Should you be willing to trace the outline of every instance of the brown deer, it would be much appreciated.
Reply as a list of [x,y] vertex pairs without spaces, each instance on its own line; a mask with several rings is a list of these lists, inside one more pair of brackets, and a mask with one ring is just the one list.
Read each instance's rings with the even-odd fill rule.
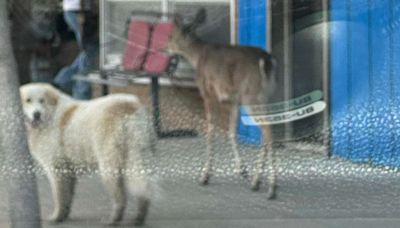
[[[224,103],[230,105],[231,111],[229,125],[229,135],[235,160],[235,171],[239,174],[244,174],[245,170],[242,166],[235,136],[238,114],[240,105],[253,105],[266,104],[268,95],[272,92],[275,85],[275,81],[273,73],[274,63],[272,56],[262,49],[253,47],[211,44],[200,41],[194,34],[197,27],[205,21],[206,15],[205,9],[200,9],[193,20],[189,23],[184,24],[182,18],[178,15],[175,16],[174,21],[175,27],[167,47],[167,51],[173,53],[181,55],[189,61],[196,70],[196,82],[204,102],[207,125],[207,147],[206,145],[207,158],[200,181],[200,183],[204,185],[208,184],[212,167],[213,154],[211,144],[215,121],[218,115],[214,110]],[[263,125],[262,129],[264,144],[258,162],[255,175],[252,180],[252,190],[257,191],[260,186],[260,177],[264,168],[264,163],[268,160],[270,165],[268,197],[271,198],[275,196],[275,172],[272,161],[271,130],[269,125]]]

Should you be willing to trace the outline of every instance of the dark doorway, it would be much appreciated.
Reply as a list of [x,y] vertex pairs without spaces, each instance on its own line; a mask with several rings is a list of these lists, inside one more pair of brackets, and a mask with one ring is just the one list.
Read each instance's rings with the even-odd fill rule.
[[[326,18],[325,4],[323,0],[272,0],[271,5],[271,50],[278,63],[277,73],[279,78],[279,87],[278,92],[273,99],[274,102],[292,99],[317,90],[324,91],[324,84],[327,77],[327,67],[326,30]],[[324,123],[326,111],[291,123],[274,126],[275,137],[281,139],[299,139],[312,137],[323,138]],[[328,98],[324,97],[325,102]]]

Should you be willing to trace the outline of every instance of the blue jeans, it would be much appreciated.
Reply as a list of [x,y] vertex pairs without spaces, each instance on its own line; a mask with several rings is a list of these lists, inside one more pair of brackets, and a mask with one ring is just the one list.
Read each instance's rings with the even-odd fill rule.
[[97,44],[87,44],[83,49],[82,41],[81,26],[78,21],[79,13],[72,11],[64,11],[64,18],[67,24],[71,30],[75,33],[75,37],[80,48],[80,52],[72,64],[61,69],[56,76],[53,82],[58,86],[65,92],[72,95],[74,98],[83,100],[90,99],[92,93],[91,89],[91,85],[89,82],[81,81],[74,81],[73,78],[74,75],[87,75],[90,71],[94,69],[96,57],[98,50]]
[[64,20],[70,29],[74,32],[76,40],[77,41],[80,48],[82,49],[82,37],[81,33],[82,29],[81,25],[78,20],[79,20],[79,13],[75,11],[65,11],[63,12]]

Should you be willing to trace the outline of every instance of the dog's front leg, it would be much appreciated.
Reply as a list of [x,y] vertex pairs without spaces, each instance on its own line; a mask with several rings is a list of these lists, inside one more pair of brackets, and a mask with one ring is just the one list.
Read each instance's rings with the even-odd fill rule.
[[69,216],[76,182],[76,178],[74,174],[69,173],[65,174],[59,174],[53,173],[49,175],[49,178],[53,194],[54,210],[52,214],[49,219],[49,221],[54,223],[58,223],[63,221]]

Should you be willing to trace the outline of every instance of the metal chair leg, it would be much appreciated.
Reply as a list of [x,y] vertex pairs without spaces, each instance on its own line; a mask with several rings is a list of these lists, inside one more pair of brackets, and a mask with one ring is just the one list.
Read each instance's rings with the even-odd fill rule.
[[162,131],[161,119],[160,117],[159,94],[159,78],[157,77],[151,77],[151,88],[152,108],[153,120],[155,131],[159,139],[160,138],[181,137],[193,137],[197,136],[197,132],[195,130],[185,129],[178,129],[167,131]]
[[[109,86],[106,84],[102,84],[101,87],[101,91],[103,96],[108,95],[109,93]],[[101,79],[107,80],[108,78],[107,74],[103,72],[101,72],[100,75]]]

